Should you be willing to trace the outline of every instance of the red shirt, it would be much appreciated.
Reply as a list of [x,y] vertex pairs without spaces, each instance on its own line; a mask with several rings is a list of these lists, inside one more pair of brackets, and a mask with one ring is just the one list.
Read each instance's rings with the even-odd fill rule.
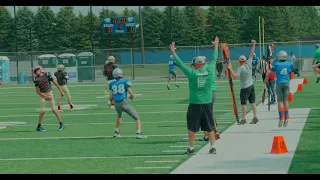
[[[264,69],[264,73],[267,73],[267,71],[272,69],[272,65],[270,62],[270,65],[267,61],[266,64],[266,65]],[[274,75],[270,75],[269,78],[269,80],[275,80],[276,77],[275,74]]]

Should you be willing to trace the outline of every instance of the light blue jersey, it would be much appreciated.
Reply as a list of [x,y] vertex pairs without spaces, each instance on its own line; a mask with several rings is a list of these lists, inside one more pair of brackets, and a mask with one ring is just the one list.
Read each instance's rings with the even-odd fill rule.
[[259,61],[259,58],[257,56],[252,59],[252,63],[253,65],[257,65]]
[[174,72],[176,69],[174,60],[170,59],[168,64],[169,66],[169,72]]
[[119,79],[121,80],[117,80],[110,83],[109,88],[112,92],[113,94],[113,98],[115,102],[121,102],[125,99],[127,98],[127,88],[131,87],[131,82],[129,80],[123,79]]
[[290,62],[276,62],[272,63],[272,72],[275,72],[276,74],[276,84],[289,84],[290,82],[290,75],[293,69],[293,64]]

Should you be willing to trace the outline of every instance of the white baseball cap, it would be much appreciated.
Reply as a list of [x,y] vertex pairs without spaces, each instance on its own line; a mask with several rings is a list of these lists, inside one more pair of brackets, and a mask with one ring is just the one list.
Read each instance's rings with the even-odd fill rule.
[[239,61],[246,61],[246,57],[243,55],[242,54],[239,58]]
[[195,64],[205,64],[206,60],[206,57],[204,56],[197,56],[195,60]]

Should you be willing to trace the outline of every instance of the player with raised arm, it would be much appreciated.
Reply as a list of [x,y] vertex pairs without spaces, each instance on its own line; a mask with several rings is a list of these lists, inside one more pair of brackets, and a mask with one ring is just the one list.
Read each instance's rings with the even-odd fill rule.
[[231,76],[234,79],[240,78],[240,85],[241,89],[240,92],[240,96],[242,111],[242,118],[240,122],[240,124],[245,124],[247,123],[246,118],[246,105],[248,100],[251,105],[252,109],[254,116],[254,117],[250,123],[251,124],[255,124],[259,121],[257,117],[257,112],[255,100],[255,91],[253,82],[252,77],[252,61],[255,49],[256,41],[252,39],[252,46],[248,61],[247,61],[245,56],[241,55],[239,58],[240,67],[237,69],[237,73],[234,73],[231,67],[229,65],[228,68],[229,70],[230,68]]
[[109,98],[110,100],[115,102],[115,109],[118,115],[116,122],[116,127],[114,133],[114,137],[119,137],[120,135],[120,125],[122,120],[122,116],[123,112],[124,112],[133,118],[136,122],[136,136],[138,139],[147,138],[147,137],[142,135],[141,128],[141,121],[139,116],[134,108],[128,103],[127,99],[127,95],[129,92],[129,97],[132,101],[134,98],[134,94],[131,88],[131,83],[128,79],[123,79],[124,75],[123,70],[119,68],[117,68],[113,70],[113,76],[115,79],[115,81],[111,82],[109,86],[110,92]]
[[[66,71],[65,70],[65,66],[62,64],[60,64],[57,69],[57,72],[54,73],[55,78],[56,76],[57,82],[58,84],[65,94],[67,95],[68,103],[70,107],[70,109],[73,109],[74,107],[72,103],[71,96],[69,90],[67,86],[67,82],[69,79],[69,78]],[[58,110],[61,110],[61,100],[63,99],[63,95],[62,97],[61,95],[58,101]]]
[[42,123],[43,117],[46,111],[46,101],[48,101],[50,105],[52,111],[55,115],[58,120],[60,125],[59,130],[60,131],[64,130],[64,126],[62,122],[61,117],[57,110],[55,106],[55,104],[52,91],[52,87],[51,82],[57,87],[62,97],[64,96],[64,94],[57,82],[56,82],[48,72],[44,72],[43,68],[40,66],[36,66],[34,69],[34,75],[35,73],[34,81],[36,92],[40,97],[41,108],[38,125],[36,129],[36,131],[42,132],[46,131],[41,127]]
[[318,44],[316,44],[315,47],[316,47],[316,51],[315,51],[312,63],[313,67],[313,71],[317,79],[316,83],[319,83],[320,79],[320,75],[318,71],[317,72],[317,68],[320,68],[318,65],[319,63],[320,65],[320,45]]
[[169,67],[169,73],[168,82],[167,89],[170,90],[170,81],[173,77],[175,80],[175,86],[179,88],[179,86],[177,84],[177,78],[176,71],[176,67],[175,67],[176,65],[173,59],[172,55],[171,54],[168,65]]
[[219,40],[217,36],[213,42],[214,48],[213,60],[209,63],[207,68],[204,68],[207,57],[201,56],[196,57],[194,67],[195,65],[195,69],[190,68],[183,63],[177,55],[174,48],[175,44],[173,41],[170,46],[170,50],[172,54],[177,65],[187,77],[189,82],[189,104],[187,112],[187,123],[189,142],[189,147],[185,154],[194,154],[195,150],[194,149],[195,134],[200,130],[207,131],[210,143],[210,147],[209,154],[216,154],[216,150],[214,146],[215,138],[214,132],[215,126],[213,118],[212,88],[213,76],[212,74],[215,73],[215,66],[218,55],[218,46]]
[[[266,84],[269,80],[269,76],[276,74],[276,84],[277,84],[276,88],[277,100],[278,104],[279,122],[278,127],[287,127],[288,123],[289,113],[289,107],[288,98],[290,91],[290,75],[292,71],[293,67],[293,65],[291,62],[287,62],[288,55],[285,51],[281,50],[277,55],[277,61],[272,64],[272,69],[268,73],[266,77],[265,82]],[[284,117],[282,112],[283,106],[285,111]]]
[[[115,63],[115,57],[113,56],[109,56],[107,61],[105,62],[103,74],[107,77],[107,83],[105,87],[105,94],[108,94],[109,84],[114,81],[115,81],[113,75],[112,75],[114,68],[115,70],[118,66]],[[111,101],[108,103],[110,108],[114,108],[114,101]]]

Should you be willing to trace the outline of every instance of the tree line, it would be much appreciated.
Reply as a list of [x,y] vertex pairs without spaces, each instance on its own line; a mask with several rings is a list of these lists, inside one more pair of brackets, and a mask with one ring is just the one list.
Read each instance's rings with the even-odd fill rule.
[[[211,6],[207,9],[203,9],[199,6],[186,6],[182,8],[175,6],[171,7],[171,32],[169,27],[170,21],[170,7],[166,7],[163,11],[149,6],[144,6],[142,13],[143,17],[144,43],[145,47],[168,47],[171,39],[181,46],[208,45],[214,36],[219,36],[221,42],[226,42],[230,44],[250,42],[251,38],[258,40],[258,16],[264,17],[265,25],[264,29],[266,42],[280,42],[293,41],[302,36],[315,36],[320,34],[320,18],[318,15],[318,9],[314,6]],[[13,17],[6,7],[0,8],[0,52],[16,52],[16,43],[19,52],[36,51],[62,51],[71,49],[76,50],[85,50],[99,52],[99,49],[108,49],[108,40],[107,35],[103,33],[103,19],[107,17],[126,16],[135,16],[139,23],[139,15],[136,11],[125,9],[122,13],[117,13],[105,7],[100,11],[99,16],[89,13],[85,15],[80,13],[77,15],[72,6],[63,6],[56,15],[49,6],[39,6],[35,13],[26,6],[19,6],[16,12],[16,23],[17,31],[15,31],[15,22]],[[130,40],[128,35],[112,35],[111,40],[112,48],[130,48]],[[140,47],[140,34],[138,29],[134,36],[134,43],[135,47]]]

